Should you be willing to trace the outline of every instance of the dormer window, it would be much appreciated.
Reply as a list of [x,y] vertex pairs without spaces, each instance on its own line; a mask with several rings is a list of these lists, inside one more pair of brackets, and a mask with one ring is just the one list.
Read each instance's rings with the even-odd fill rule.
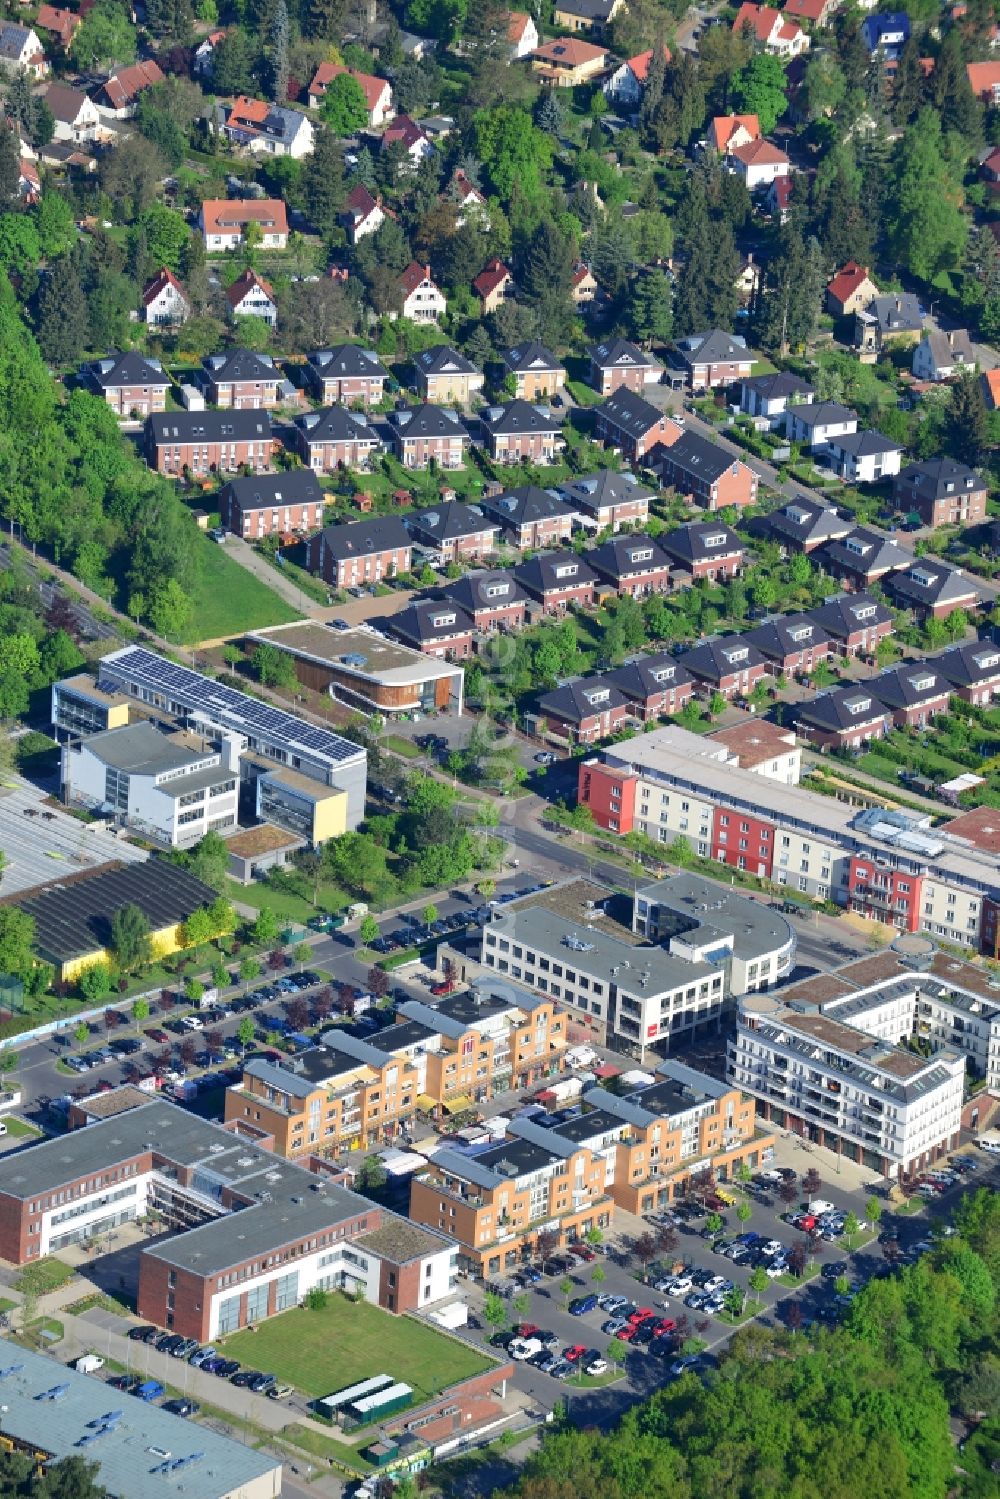
[[876,610],[873,604],[868,606],[855,608],[853,611],[855,619],[859,621],[869,619],[875,616]]
[[703,544],[707,548],[716,548],[725,544],[726,538],[724,534],[705,536]]
[[649,561],[653,559],[653,552],[651,548],[640,551],[635,551],[630,554],[630,560],[632,564]]
[[859,699],[845,704],[847,710],[853,717],[870,709],[872,704],[872,699]]
[[564,564],[557,566],[553,569],[553,574],[555,578],[560,579],[573,577],[577,574],[579,569],[577,563],[571,564]]

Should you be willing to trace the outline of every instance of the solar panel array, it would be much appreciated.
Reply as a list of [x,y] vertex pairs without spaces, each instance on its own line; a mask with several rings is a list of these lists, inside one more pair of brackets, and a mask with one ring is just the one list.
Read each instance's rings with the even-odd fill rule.
[[140,647],[128,647],[103,659],[100,665],[101,686],[112,683],[117,677],[138,687],[165,694],[182,703],[191,711],[201,711],[220,721],[228,720],[230,727],[260,735],[283,749],[304,751],[336,763],[346,762],[365,754],[359,746],[337,734],[226,686],[190,669],[175,664]]

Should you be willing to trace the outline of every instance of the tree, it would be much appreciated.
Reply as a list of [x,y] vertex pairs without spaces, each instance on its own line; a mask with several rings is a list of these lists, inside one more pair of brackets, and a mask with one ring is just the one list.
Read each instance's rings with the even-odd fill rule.
[[213,49],[212,76],[213,87],[217,94],[224,96],[235,96],[252,92],[253,78],[254,50],[246,32],[238,25],[227,30]]
[[251,938],[257,946],[265,946],[274,941],[279,933],[279,925],[277,917],[273,910],[267,907],[261,907],[256,918],[251,927]]
[[288,103],[289,65],[289,16],[285,0],[277,0],[272,16],[269,38],[270,47],[269,60],[269,74],[271,86],[271,96],[276,104],[283,106]]
[[768,53],[758,53],[749,60],[732,81],[731,100],[736,112],[757,114],[762,135],[769,135],[787,107],[786,74],[780,59]]
[[385,1186],[388,1176],[384,1162],[379,1156],[373,1154],[365,1157],[355,1171],[354,1184],[359,1191],[370,1193],[376,1192]]
[[963,373],[952,385],[945,422],[945,438],[948,452],[957,459],[971,465],[979,463],[989,444],[988,419],[980,379],[973,373]]
[[362,919],[359,929],[359,934],[361,945],[366,948],[370,948],[371,944],[378,938],[380,929],[376,918],[369,913]]
[[631,291],[628,307],[629,326],[632,337],[638,342],[648,347],[654,340],[663,342],[671,337],[673,322],[671,283],[663,270],[654,268],[636,279]]
[[915,277],[928,282],[940,273],[960,265],[968,233],[968,222],[963,210],[961,175],[949,159],[938,114],[925,108],[900,140],[894,154],[886,208],[889,251],[898,263]]
[[39,347],[45,359],[56,365],[77,362],[85,347],[89,328],[89,312],[72,255],[64,254],[57,259],[42,281],[38,296],[35,324]]
[[236,1032],[236,1037],[244,1053],[253,1042],[256,1035],[256,1024],[250,1015],[244,1015],[240,1020]]
[[748,1280],[749,1287],[754,1293],[759,1305],[763,1293],[768,1287],[769,1279],[763,1267],[758,1265],[751,1273]]
[[439,913],[437,906],[433,903],[429,903],[423,907],[421,914],[421,919],[425,926],[429,926],[438,920]]
[[752,1205],[749,1201],[744,1200],[736,1207],[736,1216],[740,1223],[745,1227],[751,1219],[753,1210]]
[[530,1298],[525,1292],[521,1292],[511,1299],[511,1308],[520,1323],[527,1320],[530,1309]]
[[574,1281],[568,1276],[564,1276],[559,1283],[559,1289],[563,1299],[565,1311],[568,1306],[569,1301],[574,1289]]
[[292,687],[297,681],[293,658],[286,652],[266,643],[256,647],[253,659],[260,683],[267,686]]
[[801,1277],[805,1269],[807,1259],[806,1250],[801,1241],[796,1241],[789,1249],[786,1262],[790,1273],[797,1279]]
[[356,79],[349,73],[343,73],[336,76],[328,85],[324,94],[320,113],[323,120],[338,138],[352,136],[367,126],[369,115],[364,91]]
[[468,10],[469,0],[409,0],[406,9],[406,24],[421,34],[431,36],[446,42],[451,41],[460,32]]
[[847,92],[846,78],[832,50],[825,49],[811,55],[806,67],[799,96],[809,120],[814,122],[834,114],[843,102]]
[[[563,113],[561,105],[555,90],[548,89],[541,92],[534,110],[534,120],[538,128],[553,136],[558,136],[563,125]],[[649,87],[647,78],[647,93]]]
[[494,1332],[499,1332],[507,1327],[509,1319],[507,1303],[502,1297],[493,1292],[487,1291],[484,1296],[483,1311],[483,1317],[488,1326],[492,1328]]
[[104,0],[87,13],[72,39],[70,50],[73,57],[82,69],[105,68],[109,70],[132,62],[136,54],[136,32],[126,7],[115,0]]
[[543,1272],[548,1262],[555,1253],[559,1243],[559,1234],[552,1229],[542,1229],[536,1236],[535,1247],[538,1254]]
[[519,194],[530,200],[538,197],[542,184],[542,175],[551,166],[554,148],[551,137],[533,124],[530,115],[523,109],[505,103],[491,109],[479,111],[473,118],[473,142],[476,155],[486,169],[496,192],[504,202],[510,201],[516,186]]
[[[883,1211],[881,1202],[876,1197],[870,1197],[866,1200],[865,1209],[865,1218],[870,1227],[875,1228],[880,1223]],[[845,1223],[845,1234],[846,1232],[846,1221]]]
[[712,1213],[707,1216],[705,1223],[705,1229],[714,1236],[721,1232],[724,1225],[724,1221],[721,1215],[717,1213]]
[[82,997],[91,1005],[99,1005],[109,996],[112,990],[113,980],[110,968],[106,963],[94,963],[85,968],[79,977],[77,987]]
[[538,322],[538,334],[547,342],[562,343],[571,331],[575,313],[570,294],[576,257],[574,244],[569,234],[549,220],[543,220],[530,238],[519,268],[519,279],[525,304],[535,312]]
[[645,1232],[634,1241],[631,1247],[631,1253],[639,1263],[642,1271],[643,1282],[645,1283],[649,1266],[657,1256],[657,1242],[651,1233]]
[[385,998],[391,990],[391,980],[385,969],[376,964],[368,970],[366,982],[369,990],[377,1000]]
[[90,1036],[90,1030],[87,1022],[80,1020],[74,1028],[73,1033],[74,1038],[78,1045],[82,1045],[88,1041]]
[[843,1229],[845,1243],[849,1253],[853,1251],[860,1228],[859,1220],[853,1212],[849,1212],[845,1217]]
[[110,946],[118,966],[124,973],[132,972],[148,963],[151,957],[150,928],[148,919],[142,910],[133,903],[126,903],[112,914],[110,930]]
[[184,992],[186,1000],[193,1005],[199,1005],[204,994],[205,990],[204,984],[198,979],[190,975],[185,981],[184,986]]
[[20,197],[20,160],[19,143],[14,131],[4,121],[0,121],[0,207],[5,208],[17,203]]
[[802,1186],[807,1201],[815,1197],[821,1188],[822,1182],[818,1171],[815,1167],[811,1167],[802,1175]]
[[678,1245],[678,1236],[676,1230],[668,1220],[658,1226],[656,1236],[657,1251],[668,1260],[672,1260],[676,1253]]
[[591,1269],[591,1280],[593,1285],[598,1287],[606,1281],[606,1273],[603,1267],[599,1261],[595,1261]]

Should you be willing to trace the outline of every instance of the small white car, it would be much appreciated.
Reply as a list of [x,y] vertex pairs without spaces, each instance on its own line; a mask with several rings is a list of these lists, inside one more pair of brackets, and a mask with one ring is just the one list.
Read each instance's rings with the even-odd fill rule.
[[536,1338],[530,1338],[516,1338],[508,1345],[507,1352],[509,1356],[516,1361],[527,1361],[542,1352],[543,1344]]
[[599,1357],[592,1360],[585,1366],[584,1371],[589,1377],[596,1377],[607,1372],[608,1366],[606,1359]]
[[183,1018],[182,1025],[187,1029],[194,1031],[201,1031],[204,1027],[204,1022],[198,1015],[192,1014]]

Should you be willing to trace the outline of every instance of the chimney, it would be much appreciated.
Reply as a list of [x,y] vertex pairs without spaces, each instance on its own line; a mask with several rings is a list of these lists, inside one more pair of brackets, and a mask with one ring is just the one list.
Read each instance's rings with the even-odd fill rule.
[[901,311],[901,298],[897,297],[895,305],[897,311]]

